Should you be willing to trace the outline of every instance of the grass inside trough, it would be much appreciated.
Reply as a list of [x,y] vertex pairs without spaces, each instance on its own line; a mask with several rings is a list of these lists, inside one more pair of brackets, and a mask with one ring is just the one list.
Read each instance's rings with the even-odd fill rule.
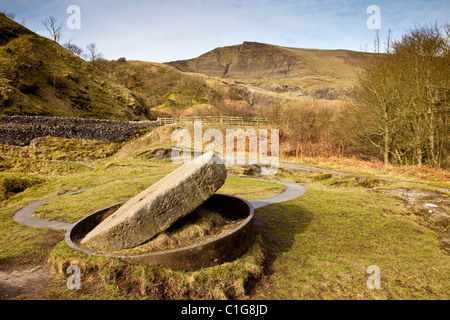
[[[193,212],[178,221],[169,228],[154,237],[148,241],[138,246],[128,249],[124,249],[107,253],[131,255],[162,251],[183,248],[192,245],[201,243],[210,239],[218,237],[238,227],[245,219],[231,220],[224,218],[220,213],[207,208],[199,207]],[[92,249],[86,246],[86,249]],[[97,252],[98,250],[93,250]]]

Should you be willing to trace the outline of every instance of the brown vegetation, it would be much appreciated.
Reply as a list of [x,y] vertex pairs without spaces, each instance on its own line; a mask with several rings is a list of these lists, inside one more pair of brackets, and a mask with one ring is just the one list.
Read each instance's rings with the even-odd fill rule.
[[387,39],[387,54],[380,55],[365,69],[360,78],[360,88],[354,103],[352,117],[355,121],[354,127],[362,143],[372,145],[378,149],[383,158],[386,165],[392,162],[402,165],[415,164],[419,166],[424,164],[434,167],[445,168],[449,165],[450,135],[449,129],[450,94],[450,24],[441,27],[435,26],[418,27],[403,35],[402,40],[394,41]]

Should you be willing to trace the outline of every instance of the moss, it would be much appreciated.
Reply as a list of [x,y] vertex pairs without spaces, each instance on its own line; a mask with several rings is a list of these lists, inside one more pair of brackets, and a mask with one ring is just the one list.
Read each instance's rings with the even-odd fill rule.
[[0,202],[6,200],[15,195],[22,192],[31,187],[35,185],[43,183],[45,180],[41,178],[28,176],[16,175],[6,175],[2,177],[0,175]]
[[95,140],[69,139],[50,137],[41,137],[35,140],[35,145],[23,146],[21,147],[12,145],[0,144],[0,152],[4,158],[4,162],[9,158],[19,158],[31,160],[58,161],[87,162],[91,162],[99,159],[103,159],[112,155],[121,147],[122,143],[112,143]]

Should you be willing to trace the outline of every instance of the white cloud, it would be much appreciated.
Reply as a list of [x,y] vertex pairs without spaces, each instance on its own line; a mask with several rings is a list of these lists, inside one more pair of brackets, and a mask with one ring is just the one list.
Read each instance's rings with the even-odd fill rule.
[[124,56],[130,59],[135,59],[162,62],[180,59],[192,58],[216,47],[242,43],[244,40],[264,42],[286,46],[328,49],[340,48],[358,50],[368,44],[371,49],[373,41],[373,32],[366,29],[366,20],[369,16],[364,12],[369,4],[376,4],[381,6],[383,31],[390,28],[399,33],[412,26],[415,21],[421,23],[449,19],[450,1],[432,0],[391,1],[383,0],[376,1],[350,0],[343,1],[323,0],[316,1],[284,0],[154,0],[149,1],[139,0],[130,1],[114,0],[42,0],[38,1],[18,0],[14,1],[0,0],[0,7],[16,13],[17,20],[25,18],[27,27],[46,36],[40,20],[49,15],[54,15],[64,23],[68,16],[66,9],[69,5],[76,4],[81,8],[81,30],[73,30],[63,29],[62,42],[70,40],[83,47],[91,42],[95,42],[107,58],[114,59]]

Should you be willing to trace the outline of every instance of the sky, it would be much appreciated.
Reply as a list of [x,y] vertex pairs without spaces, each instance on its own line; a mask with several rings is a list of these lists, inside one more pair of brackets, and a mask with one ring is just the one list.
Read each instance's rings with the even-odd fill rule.
[[[56,17],[62,25],[60,44],[70,41],[83,48],[90,43],[96,43],[98,49],[106,59],[117,59],[123,57],[129,60],[138,60],[156,62],[166,62],[194,58],[215,48],[240,44],[245,41],[253,41],[288,47],[326,49],[345,49],[359,51],[373,51],[375,34],[378,29],[381,39],[385,39],[390,29],[393,39],[398,39],[408,30],[417,25],[450,23],[450,0],[348,0],[344,1],[318,0],[146,0],[0,0],[0,11],[13,12],[16,21],[23,24],[29,29],[43,36],[50,37],[41,20],[49,16]],[[72,6],[76,6],[79,11],[67,10]]]

